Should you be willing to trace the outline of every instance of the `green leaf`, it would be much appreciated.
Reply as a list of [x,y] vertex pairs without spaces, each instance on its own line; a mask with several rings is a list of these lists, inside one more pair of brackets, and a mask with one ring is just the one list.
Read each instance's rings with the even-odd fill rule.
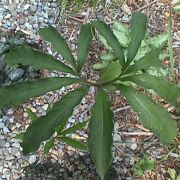
[[34,112],[33,113],[31,109],[27,108],[26,107],[26,111],[32,122],[36,121],[38,118],[37,116]]
[[80,130],[85,126],[86,126],[86,125],[88,121],[84,121],[86,122],[82,122],[78,123],[71,127],[61,132],[61,135],[64,135],[74,133],[75,131]]
[[143,39],[145,35],[146,31],[147,17],[145,14],[138,12],[136,12],[132,14],[131,30],[130,35],[131,40],[129,46],[128,45],[128,50],[127,61],[126,66],[129,65],[136,55]]
[[173,10],[177,12],[180,12],[180,5],[176,5],[178,6],[173,7]]
[[58,133],[56,134],[61,134],[62,131],[65,127],[67,125],[68,119],[64,119],[59,126],[60,127],[58,127],[54,130]]
[[107,67],[109,63],[105,61],[101,61],[103,62],[99,62],[93,65],[93,69],[96,70],[101,70]]
[[157,104],[149,97],[134,90],[133,88],[122,85],[118,86],[120,91],[123,93],[134,110],[138,112],[140,119],[140,120],[145,127],[149,129],[159,137],[161,142],[165,144],[171,143],[174,137],[176,136],[177,132],[177,127],[176,123],[170,116],[170,115],[167,110],[165,110],[162,106]]
[[87,147],[85,143],[81,142],[71,138],[67,137],[59,137],[58,139],[63,142],[70,146],[75,147],[73,148],[77,148],[81,150],[87,150]]
[[113,33],[111,29],[105,22],[101,21],[93,21],[92,24],[97,30],[101,36],[103,36],[106,40],[109,46],[111,46],[114,54],[119,60],[119,61],[121,64],[123,66],[125,62],[124,53],[122,48],[118,40],[114,34]]
[[101,177],[103,179],[106,174],[106,173],[109,168],[112,161],[112,151],[113,139],[112,135],[113,131],[113,113],[111,109],[111,104],[108,96],[104,90],[100,89],[99,88],[96,97],[96,102],[92,109],[92,116],[90,120],[89,126],[88,145],[92,158],[95,163],[95,164],[97,171]]
[[130,39],[129,34],[126,33],[115,28],[113,28],[113,32],[114,34],[117,38],[122,47],[123,47],[127,48],[130,42]]
[[142,163],[142,167],[144,171],[149,171],[154,169],[155,165],[155,161],[154,160],[144,159]]
[[125,33],[127,36],[129,34],[129,30],[128,27],[125,26],[122,22],[116,21],[115,20],[113,27],[119,31]]
[[35,152],[39,147],[41,142],[44,141],[48,140],[54,133],[56,128],[57,127],[62,123],[64,119],[67,119],[72,115],[74,107],[78,105],[81,101],[83,97],[87,94],[87,88],[81,88],[73,91],[64,96],[59,102],[55,103],[55,104],[50,112],[45,116],[40,117],[40,118],[29,126],[24,136],[23,141],[22,148],[23,146],[23,152],[25,155],[31,152]]
[[12,138],[17,139],[23,140],[23,139],[25,132],[23,132],[18,134],[14,137]]
[[48,141],[46,143],[44,147],[44,152],[46,155],[50,152],[48,151],[55,146],[55,139],[53,139],[55,138],[51,139]]
[[78,48],[77,67],[79,73],[82,68],[88,56],[88,51],[89,53],[90,46],[92,39],[91,24],[85,24],[87,25],[82,25],[80,33],[78,40]]
[[22,82],[0,88],[0,100],[1,98],[0,104],[0,108],[4,107],[2,106],[13,105],[11,104],[16,105],[22,103],[29,99],[33,97],[37,97],[42,95],[50,91],[52,91],[71,84],[80,82],[80,80],[76,78],[64,78],[55,77],[51,78],[47,78],[35,80],[28,81],[26,82]]
[[108,64],[108,65],[103,71],[103,73],[101,77],[100,78],[100,82],[103,83],[109,82],[114,80],[120,76],[121,72],[121,68],[122,68],[119,62],[120,61],[115,61],[117,62],[112,62]]
[[151,37],[147,39],[147,43],[153,47],[157,48],[161,48],[166,41],[168,40],[168,34],[160,34],[160,35],[153,37]]
[[55,59],[50,55],[44,53],[27,46],[20,46],[13,49],[6,55],[5,59],[6,63],[12,66],[18,64],[26,65],[30,66],[35,69],[42,69],[42,68],[50,70],[55,70],[67,73],[72,73],[70,74],[76,75],[72,68],[71,68],[60,61]]
[[39,30],[39,33],[42,38],[46,41],[52,42],[51,43],[55,50],[61,54],[65,60],[67,60],[74,68],[75,66],[75,61],[73,55],[72,56],[71,51],[67,44],[65,40],[55,28],[51,26],[45,28],[43,28]]
[[100,57],[100,59],[104,61],[109,61],[107,62],[112,61],[113,61],[117,59],[114,55],[115,54],[109,53],[105,53],[107,54],[102,54]]
[[158,95],[162,97],[163,98],[168,102],[169,102],[177,108],[180,108],[180,87],[166,80],[158,78],[154,76],[146,74],[138,74],[140,75],[135,75],[128,78],[128,80],[133,82],[144,87],[149,89],[153,89],[154,91],[158,93]]
[[159,59],[159,55],[160,51],[159,49],[152,49],[151,51],[147,53],[147,54],[132,65],[128,67],[128,68],[125,72],[125,74],[131,73],[133,72],[134,73],[139,70],[146,70],[150,68],[150,67],[154,67],[158,68],[162,67],[162,65]]

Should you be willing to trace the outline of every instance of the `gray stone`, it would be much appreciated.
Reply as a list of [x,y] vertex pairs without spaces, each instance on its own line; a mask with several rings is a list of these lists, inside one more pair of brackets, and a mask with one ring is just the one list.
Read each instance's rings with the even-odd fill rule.
[[10,132],[8,128],[7,127],[3,127],[3,131],[5,134]]
[[24,10],[28,10],[30,6],[29,4],[25,4],[24,6]]
[[34,164],[32,163],[36,162],[36,156],[34,155],[30,155],[28,160],[30,164]]
[[37,6],[35,5],[31,5],[30,7],[31,11],[35,12],[37,10]]
[[136,150],[137,148],[138,147],[136,143],[133,143],[131,146],[132,151],[133,150]]
[[17,15],[17,11],[12,11],[11,13],[12,17],[16,17]]
[[9,19],[11,16],[11,14],[8,14],[4,16],[4,19]]
[[44,22],[44,17],[38,17],[38,21],[41,23]]
[[11,4],[8,6],[8,10],[11,11],[15,10],[16,8],[16,4],[14,3],[15,4]]
[[51,3],[52,8],[53,7],[57,7],[57,4],[55,3]]
[[10,153],[14,155],[20,150],[16,147],[13,147],[10,149]]
[[8,142],[6,142],[5,144],[5,148],[6,146],[7,148],[10,147],[10,143]]
[[40,26],[38,24],[34,24],[32,25],[34,29],[36,29]]
[[8,76],[11,81],[16,81],[20,79],[21,79],[24,74],[24,70],[19,68],[12,70],[9,74]]
[[3,129],[5,125],[3,122],[0,122],[0,129]]
[[0,147],[4,147],[6,143],[4,140],[0,139]]

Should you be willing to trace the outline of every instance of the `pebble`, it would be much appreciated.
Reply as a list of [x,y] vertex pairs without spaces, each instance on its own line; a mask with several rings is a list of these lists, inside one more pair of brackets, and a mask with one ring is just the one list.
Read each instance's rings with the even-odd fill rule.
[[134,143],[129,147],[133,150],[136,150],[138,146],[136,145],[138,144]]
[[16,155],[16,154],[19,150],[20,149],[16,147],[12,147],[11,149],[10,147],[10,153],[14,155]]
[[0,147],[4,147],[6,143],[4,140],[0,139]]
[[19,68],[13,70],[8,74],[8,78],[9,77],[11,81],[16,81],[20,79],[20,77],[21,79],[24,74],[24,70]]
[[28,160],[30,164],[34,164],[32,163],[36,162],[36,155],[30,155]]
[[25,4],[24,6],[24,10],[28,10],[30,6],[29,4]]
[[3,131],[5,134],[10,132],[8,128],[7,127],[3,127]]
[[3,122],[0,122],[0,129],[3,129],[5,125]]
[[35,5],[31,5],[31,8],[30,6],[31,11],[35,12],[37,10],[37,6]]

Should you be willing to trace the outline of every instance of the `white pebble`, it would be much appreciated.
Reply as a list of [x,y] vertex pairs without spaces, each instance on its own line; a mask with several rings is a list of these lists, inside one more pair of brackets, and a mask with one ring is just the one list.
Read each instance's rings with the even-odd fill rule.
[[8,15],[4,16],[4,19],[9,19],[11,16],[11,14],[6,14]]
[[5,124],[2,122],[0,122],[0,127],[1,129],[4,128]]
[[10,132],[8,128],[7,127],[3,127],[3,132],[6,133]]
[[25,10],[29,9],[30,5],[28,4],[27,3],[24,7],[24,11]]
[[34,155],[30,155],[28,160],[30,164],[33,164],[36,160],[36,156]]
[[135,143],[134,142],[131,146],[132,151],[133,150],[136,150],[137,148],[137,144]]

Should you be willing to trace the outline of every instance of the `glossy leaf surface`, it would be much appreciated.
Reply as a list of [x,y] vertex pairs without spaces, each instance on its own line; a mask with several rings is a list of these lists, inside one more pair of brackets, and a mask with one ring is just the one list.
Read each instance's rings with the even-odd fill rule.
[[40,118],[29,126],[23,138],[23,143],[22,145],[24,154],[27,154],[31,152],[35,152],[39,147],[42,141],[46,141],[47,140],[54,134],[56,127],[57,127],[61,124],[64,119],[68,119],[72,114],[74,107],[78,105],[86,94],[88,89],[84,88],[80,88],[73,91],[64,96],[59,102],[55,103],[55,104],[50,112],[45,116],[40,117]]
[[113,113],[111,109],[111,104],[108,96],[104,90],[100,89],[99,88],[96,97],[96,102],[92,109],[92,116],[89,123],[89,129],[88,141],[88,145],[92,158],[95,163],[95,164],[97,171],[101,177],[103,179],[112,161],[112,151],[113,139],[112,135],[113,131]]
[[160,51],[159,49],[152,49],[151,51],[145,54],[145,56],[140,59],[134,64],[130,66],[129,67],[126,71],[126,74],[138,71],[139,70],[146,70],[150,68],[150,67],[154,67],[158,68],[162,67],[162,65],[159,59],[159,55]]
[[128,80],[140,85],[144,87],[149,89],[153,89],[156,92],[163,98],[168,102],[169,102],[176,107],[180,109],[180,87],[163,79],[160,79],[154,76],[146,74],[138,74],[140,75],[135,75],[131,77],[128,78]]
[[107,67],[105,68],[104,69],[101,77],[100,78],[100,82],[103,83],[109,82],[117,78],[118,78],[121,73],[121,68],[122,68],[119,62],[120,61],[115,61],[117,62],[113,62],[109,63]]
[[72,56],[71,51],[67,44],[65,40],[55,28],[51,26],[45,28],[43,28],[39,30],[39,33],[42,38],[46,41],[52,42],[51,43],[55,50],[61,54],[65,60],[67,60],[71,65],[75,67],[75,63],[73,55]]
[[142,41],[144,37],[146,32],[147,16],[145,14],[138,12],[136,12],[132,14],[131,29],[130,36],[131,40],[129,45],[128,47],[127,64],[128,66],[132,60],[133,60],[136,55],[141,44],[141,40]]
[[6,55],[5,59],[6,63],[12,66],[12,65],[21,64],[26,66],[30,66],[35,69],[44,69],[61,71],[62,72],[74,74],[74,72],[71,68],[60,61],[53,58],[51,55],[43,53],[44,52],[39,51],[27,46],[21,46],[13,49]]
[[37,97],[43,95],[48,92],[51,91],[58,89],[62,88],[61,87],[76,83],[77,83],[81,80],[74,78],[65,78],[53,77],[55,78],[50,78],[34,80],[30,81],[17,83],[12,85],[0,88],[0,100],[1,98],[0,104],[0,108],[4,107],[2,106],[12,105],[16,105],[22,103],[23,103],[30,98],[35,97]]
[[82,68],[84,64],[85,63],[88,56],[88,51],[89,53],[90,46],[92,39],[91,24],[85,24],[87,25],[82,25],[80,33],[78,40],[78,51],[77,64],[77,68],[79,72]]
[[47,141],[44,147],[44,153],[47,155],[48,154],[50,149],[54,147],[55,146],[54,142],[55,144],[55,139],[49,139],[51,140]]
[[73,148],[77,148],[81,150],[87,150],[87,147],[85,143],[81,142],[71,138],[67,137],[60,137],[59,140],[65,143],[70,146],[75,147]]
[[85,127],[88,121],[84,121],[86,122],[81,122],[76,124],[73,126],[69,128],[64,130],[64,131],[61,132],[61,136],[62,135],[73,133],[78,130],[80,130],[84,127]]
[[119,60],[119,61],[121,64],[123,66],[125,62],[124,53],[120,44],[118,40],[114,34],[113,33],[111,29],[105,22],[101,21],[93,21],[92,24],[97,30],[101,36],[103,36],[106,40],[109,46],[111,46],[112,49],[114,54]]
[[166,144],[171,143],[173,139],[177,134],[177,127],[176,123],[170,116],[170,115],[167,110],[165,110],[162,106],[155,103],[151,98],[144,94],[142,94],[136,91],[132,88],[121,85],[120,87],[119,85],[119,89],[124,95],[134,110],[138,113],[140,120],[144,126],[152,131],[155,135],[159,137],[160,141],[164,144]]

